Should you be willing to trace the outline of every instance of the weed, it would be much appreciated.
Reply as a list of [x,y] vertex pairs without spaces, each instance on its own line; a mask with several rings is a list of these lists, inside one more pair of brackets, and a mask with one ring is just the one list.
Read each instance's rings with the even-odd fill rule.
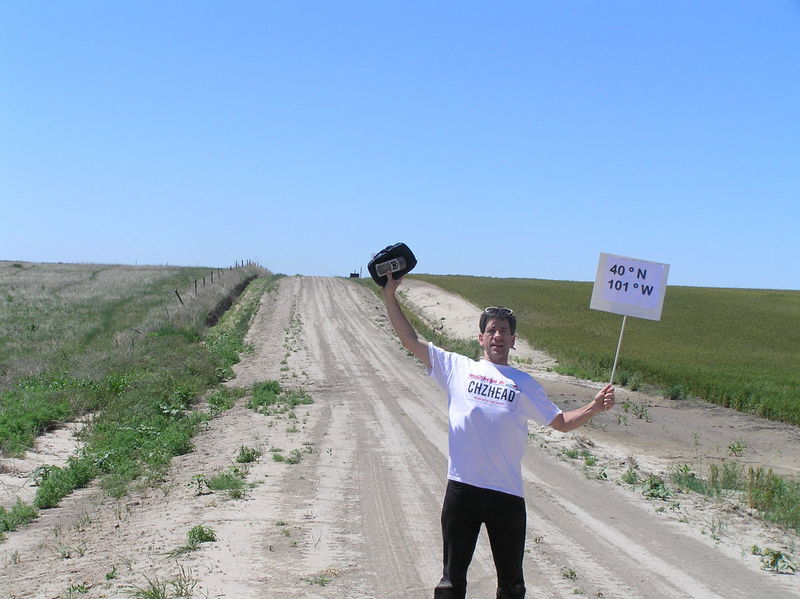
[[242,445],[236,458],[236,462],[241,463],[251,463],[256,461],[262,454],[260,450]]
[[728,450],[729,456],[735,457],[739,457],[743,456],[744,452],[747,448],[747,446],[744,441],[736,440],[728,445]]
[[561,574],[562,578],[573,581],[577,580],[578,576],[575,570],[570,568],[563,569]]
[[195,526],[187,532],[187,539],[190,545],[198,545],[205,542],[213,542],[217,540],[216,534],[210,527],[199,525]]
[[752,554],[761,556],[761,569],[768,570],[780,573],[795,573],[797,570],[797,566],[792,559],[790,555],[780,551],[772,549],[762,549],[754,545],[751,550]]
[[693,491],[698,493],[705,494],[709,494],[709,486],[702,479],[698,478],[696,474],[688,464],[676,465],[672,470],[670,477],[671,482],[683,490]]
[[206,484],[211,491],[225,491],[232,499],[240,499],[244,497],[247,485],[246,486],[245,478],[248,472],[242,468],[236,466],[232,466],[227,470],[208,479]]
[[195,495],[201,495],[206,494],[210,492],[210,489],[208,487],[208,479],[204,474],[199,474],[193,476],[191,481],[187,484],[190,486],[195,488]]
[[299,449],[295,449],[290,452],[289,457],[285,461],[289,464],[294,465],[299,464],[302,460],[302,453]]
[[632,485],[636,485],[639,481],[639,476],[637,472],[633,467],[629,467],[627,471],[622,475],[621,480],[627,484]]
[[685,399],[688,395],[688,390],[684,385],[680,384],[673,384],[668,387],[665,391],[664,396],[665,399],[676,400]]
[[105,575],[105,579],[111,581],[109,580],[113,580],[117,578],[117,570],[116,566],[113,566],[111,571],[107,572]]
[[0,539],[2,539],[5,532],[15,531],[20,526],[26,525],[38,516],[38,510],[34,507],[25,503],[18,499],[14,506],[7,510],[0,505]]
[[312,585],[316,585],[324,587],[329,584],[333,579],[329,578],[322,574],[311,577],[309,577],[302,579]]
[[718,490],[739,490],[744,487],[743,482],[742,466],[738,463],[734,461],[724,461],[720,470],[719,464],[711,464],[709,467],[709,476],[708,483],[711,488]]
[[563,448],[561,451],[562,454],[571,459],[578,459],[579,455],[579,451],[577,449],[571,448]]
[[795,480],[784,478],[773,473],[771,469],[767,471],[760,467],[756,469],[750,467],[746,482],[746,490],[747,500],[750,507],[758,510],[764,518],[780,525],[800,531],[800,480]]
[[179,571],[175,578],[169,581],[169,583],[173,589],[173,596],[177,598],[186,598],[191,597],[194,590],[198,582],[191,568],[186,568],[182,565],[179,565]]
[[663,480],[659,477],[655,476],[651,476],[645,480],[643,484],[642,493],[645,497],[664,500],[668,499],[672,494],[666,486]]
[[73,584],[65,590],[65,595],[67,599],[71,599],[78,594],[83,594],[88,593],[89,589],[88,585],[82,584]]
[[208,395],[207,402],[211,413],[215,416],[224,411],[231,409],[235,404],[236,400],[244,396],[247,390],[240,387],[224,387]]
[[651,422],[649,412],[647,406],[643,404],[633,403],[631,406],[631,411],[637,419],[645,420],[647,422]]
[[727,519],[720,515],[716,514],[709,519],[705,521],[709,533],[712,539],[719,541],[726,531],[728,526]]
[[146,585],[143,587],[134,586],[130,592],[131,596],[135,599],[170,599],[168,587],[168,582],[164,580],[160,580],[157,576],[152,579],[145,574]]
[[215,542],[217,539],[216,533],[209,527],[201,525],[196,525],[186,533],[187,543],[166,554],[168,557],[173,558],[197,550],[202,543],[209,542]]

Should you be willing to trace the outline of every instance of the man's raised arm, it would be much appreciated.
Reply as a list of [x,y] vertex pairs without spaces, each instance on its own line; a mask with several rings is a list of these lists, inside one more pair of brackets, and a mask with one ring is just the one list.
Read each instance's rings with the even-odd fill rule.
[[420,339],[416,332],[403,313],[396,297],[396,292],[403,278],[396,280],[393,278],[392,273],[388,273],[386,285],[382,288],[382,295],[391,324],[402,344],[406,349],[412,353],[424,364],[429,368],[431,367],[430,359],[428,351],[428,344]]

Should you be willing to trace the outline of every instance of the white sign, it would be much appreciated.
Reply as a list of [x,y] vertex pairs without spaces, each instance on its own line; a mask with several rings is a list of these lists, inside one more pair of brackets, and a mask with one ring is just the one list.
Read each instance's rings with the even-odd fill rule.
[[631,258],[601,253],[589,308],[652,320],[660,320],[667,283],[669,264],[649,262]]

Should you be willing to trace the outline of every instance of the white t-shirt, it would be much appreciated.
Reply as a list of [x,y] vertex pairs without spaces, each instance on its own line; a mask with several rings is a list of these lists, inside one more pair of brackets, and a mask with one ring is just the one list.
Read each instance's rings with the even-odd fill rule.
[[527,420],[533,420],[542,425],[548,425],[562,411],[550,401],[542,387],[528,374],[509,366],[498,365],[486,360],[475,361],[463,355],[445,351],[429,342],[429,355],[432,366],[429,374],[448,394],[449,432],[449,451],[448,478],[478,487],[494,490],[523,497],[521,463],[528,441]]

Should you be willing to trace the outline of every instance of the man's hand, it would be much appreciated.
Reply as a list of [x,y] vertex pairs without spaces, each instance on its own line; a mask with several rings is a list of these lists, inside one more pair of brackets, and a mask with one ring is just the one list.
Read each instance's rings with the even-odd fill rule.
[[600,412],[608,410],[614,406],[615,400],[615,392],[612,385],[608,384],[595,395],[594,400],[594,406],[595,410]]
[[393,296],[396,292],[402,281],[402,277],[395,280],[392,272],[388,272],[386,276],[387,277],[387,281],[382,291],[385,294],[389,294]]

